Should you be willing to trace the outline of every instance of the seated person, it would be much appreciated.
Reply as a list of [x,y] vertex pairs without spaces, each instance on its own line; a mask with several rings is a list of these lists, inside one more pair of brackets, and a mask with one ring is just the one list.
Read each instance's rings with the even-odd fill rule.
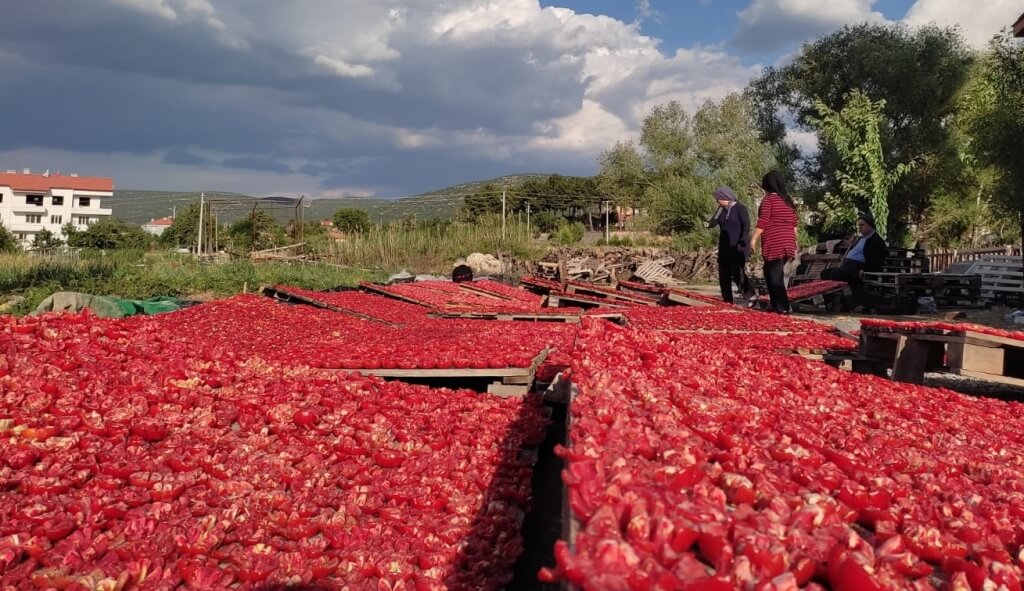
[[873,217],[868,213],[861,213],[857,219],[857,226],[860,236],[856,243],[848,250],[838,269],[828,269],[822,272],[821,279],[843,281],[853,285],[860,283],[865,272],[881,272],[887,248],[885,241],[875,231]]
[[828,269],[822,272],[821,278],[827,280],[843,281],[849,284],[852,290],[853,299],[844,302],[843,308],[847,310],[855,308],[864,301],[863,285],[862,281],[865,273],[881,272],[887,250],[887,246],[883,238],[875,232],[875,223],[873,217],[868,213],[863,213],[858,216],[857,225],[860,236],[856,243],[848,250],[838,269]]

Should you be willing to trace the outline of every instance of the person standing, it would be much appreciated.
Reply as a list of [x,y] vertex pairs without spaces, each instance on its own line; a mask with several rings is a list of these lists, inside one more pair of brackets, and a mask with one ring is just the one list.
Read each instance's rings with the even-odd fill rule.
[[753,289],[744,269],[747,258],[750,230],[750,221],[749,214],[745,206],[739,202],[733,190],[725,185],[714,190],[713,195],[719,207],[708,223],[709,228],[719,227],[718,262],[720,286],[723,302],[733,304],[733,292],[732,285],[734,281],[744,296],[750,297],[753,293]]
[[786,314],[790,313],[790,306],[786,290],[784,269],[786,264],[795,258],[797,249],[797,219],[796,205],[786,190],[784,178],[778,171],[771,171],[763,177],[761,187],[765,194],[758,211],[758,221],[751,240],[751,251],[756,250],[758,241],[763,237],[762,256],[764,263],[764,275],[772,309],[776,312]]

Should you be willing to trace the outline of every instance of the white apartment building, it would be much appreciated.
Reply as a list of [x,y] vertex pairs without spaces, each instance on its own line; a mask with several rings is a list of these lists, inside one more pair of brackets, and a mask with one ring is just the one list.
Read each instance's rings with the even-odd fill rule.
[[63,227],[69,223],[82,229],[104,217],[112,215],[112,210],[101,208],[101,199],[113,197],[113,180],[109,178],[89,177],[55,174],[49,172],[32,174],[30,170],[25,169],[21,172],[10,170],[0,173],[0,223],[25,245],[31,244],[38,232],[45,229],[64,240]]

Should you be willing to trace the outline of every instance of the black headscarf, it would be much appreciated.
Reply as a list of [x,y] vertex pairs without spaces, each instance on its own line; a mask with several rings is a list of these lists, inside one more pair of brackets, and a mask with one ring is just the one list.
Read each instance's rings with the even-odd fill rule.
[[788,205],[795,209],[795,203],[786,190],[785,180],[780,172],[773,170],[766,174],[762,180],[762,189],[768,192],[777,194],[785,200]]

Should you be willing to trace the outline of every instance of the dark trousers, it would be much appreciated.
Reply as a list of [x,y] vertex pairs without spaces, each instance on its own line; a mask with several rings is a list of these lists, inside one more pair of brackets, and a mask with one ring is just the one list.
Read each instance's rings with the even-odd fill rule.
[[764,265],[764,271],[766,286],[770,300],[771,306],[774,311],[787,313],[791,311],[785,284],[784,271],[787,259],[777,259],[779,260],[766,261]]
[[860,277],[860,272],[864,269],[864,264],[857,261],[853,261],[845,260],[839,268],[835,269],[827,269],[822,272],[821,277],[824,280],[844,281],[851,286],[852,298],[845,301],[843,307],[844,311],[854,308],[859,305],[864,304],[866,300],[863,283]]
[[718,253],[718,271],[722,298],[725,303],[733,304],[733,292],[732,285],[734,281],[744,296],[753,293],[752,285],[744,270],[745,258],[743,254],[738,251],[736,246],[720,245]]

